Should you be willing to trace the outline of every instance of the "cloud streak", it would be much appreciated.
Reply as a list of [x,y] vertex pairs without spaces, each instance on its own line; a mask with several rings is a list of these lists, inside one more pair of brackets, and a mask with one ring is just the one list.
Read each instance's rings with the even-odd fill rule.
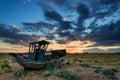
[[28,45],[30,41],[36,41],[39,37],[25,34],[19,34],[20,30],[21,29],[15,28],[17,27],[9,26],[4,24],[0,24],[0,39],[2,39],[2,41],[8,43],[12,44],[21,45],[27,46]]

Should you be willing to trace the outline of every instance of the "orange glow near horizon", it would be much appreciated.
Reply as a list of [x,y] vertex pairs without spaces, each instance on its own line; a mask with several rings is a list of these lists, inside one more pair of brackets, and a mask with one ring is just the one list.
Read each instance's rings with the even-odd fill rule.
[[0,53],[21,53],[28,52],[28,47],[26,47],[18,45],[12,45],[8,43],[0,43],[1,44],[0,47]]
[[[89,49],[96,48],[106,51],[108,51],[106,50],[113,48],[111,49],[120,48],[120,46],[110,46],[106,47],[102,46],[94,47],[89,47],[95,44],[96,43],[89,40],[84,41],[76,40],[77,41],[71,41],[66,43],[68,44],[58,44],[54,41],[51,42],[53,43],[49,45],[47,51],[52,50],[50,49],[54,50],[61,49],[67,49],[65,50],[69,53],[82,53]],[[6,43],[2,43],[0,46],[0,53],[6,53],[10,52],[15,53],[21,53],[28,52],[28,47],[26,47],[18,45],[13,45]]]
[[49,44],[51,45],[47,48],[50,50],[51,49],[55,50],[54,49],[56,50],[57,49],[66,49],[68,53],[81,53],[85,50],[88,49],[89,46],[94,44],[95,43],[88,40],[86,41],[82,41],[78,40],[76,41],[71,41],[66,44],[60,44],[62,45],[58,44]]

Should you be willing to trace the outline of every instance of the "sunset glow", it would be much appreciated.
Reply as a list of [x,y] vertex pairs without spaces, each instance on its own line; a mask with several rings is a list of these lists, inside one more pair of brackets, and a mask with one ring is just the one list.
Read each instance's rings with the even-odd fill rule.
[[116,52],[120,52],[120,14],[119,16],[120,10],[120,2],[116,0],[115,1],[109,0],[83,0],[85,1],[79,0],[11,0],[13,1],[5,0],[0,0],[0,53],[16,52],[19,53],[28,52],[28,47],[30,42],[40,41],[41,40],[45,40],[51,42],[47,50],[66,49],[68,53],[82,53],[87,52],[94,53],[98,52],[99,53],[107,53],[111,52],[112,53]]

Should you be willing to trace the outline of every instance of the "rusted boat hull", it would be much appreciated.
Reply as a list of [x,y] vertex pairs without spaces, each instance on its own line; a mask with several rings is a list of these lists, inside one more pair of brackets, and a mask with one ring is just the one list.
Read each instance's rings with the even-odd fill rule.
[[20,65],[24,66],[25,69],[40,69],[44,68],[46,64],[45,63],[37,62],[24,62],[20,63]]

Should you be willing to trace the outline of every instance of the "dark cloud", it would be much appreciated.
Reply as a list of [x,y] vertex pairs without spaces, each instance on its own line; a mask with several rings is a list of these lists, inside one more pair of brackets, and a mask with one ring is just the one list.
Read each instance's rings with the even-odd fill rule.
[[24,22],[23,24],[25,29],[27,29],[25,30],[29,32],[29,30],[32,30],[32,32],[37,32],[36,35],[38,33],[39,36],[43,36],[47,38],[46,39],[50,40],[54,40],[55,39],[54,34],[56,34],[54,31],[54,27],[55,25],[49,23],[43,22],[32,23],[28,22],[30,23]]
[[93,31],[87,35],[86,38],[87,38],[94,41],[95,42],[96,42],[95,46],[101,46],[99,45],[105,46],[116,45],[120,45],[120,41],[119,43],[120,39],[120,34],[119,36],[120,32],[120,23],[119,25],[120,21],[115,22],[117,23],[112,23],[108,25],[105,25],[98,27],[90,29]]
[[120,0],[101,0],[100,2],[103,4],[111,4],[120,2]]
[[56,32],[62,37],[67,36],[70,36],[72,34],[68,31],[64,32],[58,31],[60,32]]
[[[114,21],[112,21],[110,25],[110,23],[105,24],[107,23],[98,26],[97,24],[99,23],[98,20],[103,19],[105,20],[106,17],[110,17],[114,16],[113,14],[118,10],[120,5],[119,4],[119,0],[83,0],[85,1],[78,0],[72,1],[74,0],[40,0],[40,4],[43,9],[45,18],[47,18],[47,21],[50,21],[51,19],[52,24],[50,23],[41,22],[35,23],[28,23],[24,22],[23,25],[26,26],[26,29],[37,30],[43,30],[43,28],[47,28],[49,30],[53,30],[54,27],[58,27],[57,28],[54,32],[46,32],[48,33],[43,32],[45,37],[48,39],[53,40],[53,39],[56,40],[57,43],[61,44],[65,44],[70,41],[75,40],[90,40],[97,43],[93,46],[101,46],[116,45],[120,45],[119,40],[120,42],[120,36],[118,35],[120,31],[119,22],[112,23]],[[75,17],[77,13],[78,15],[75,19],[71,20],[64,20],[63,16],[73,15],[72,14],[73,13],[74,13]],[[84,23],[87,19],[91,19],[89,18],[96,18],[90,24],[87,28],[84,24]],[[58,34],[60,39],[56,39],[55,34]],[[88,29],[92,30],[90,32],[86,32],[84,31]],[[65,12],[69,11],[72,13],[64,14],[62,13],[67,13]],[[60,10],[54,8],[56,7],[60,9]],[[61,13],[60,11],[62,10],[63,12]]]
[[83,24],[86,19],[89,18],[90,14],[88,6],[82,3],[78,3],[80,4],[77,4],[76,10],[79,15],[76,26],[77,26],[76,30],[76,34],[80,34],[80,35],[84,32],[85,28],[85,26]]
[[107,17],[112,17],[113,15],[114,14],[118,12],[116,11],[120,9],[119,6],[120,8],[120,1],[118,0],[100,0],[96,2],[91,3],[94,4],[89,6],[91,10],[90,9],[91,13],[90,11],[90,17],[95,17],[96,19],[96,21],[100,19],[105,19]]
[[4,24],[0,24],[0,39],[4,42],[17,45],[24,45],[25,46],[29,44],[30,43],[28,42],[35,41],[40,37],[34,36],[23,34],[19,34],[20,30],[18,28],[10,26]]
[[[74,23],[70,21],[64,21],[62,16],[58,13],[54,11],[45,11],[45,14],[44,14],[46,18],[50,18],[48,19],[56,21],[54,24],[43,22],[31,23],[25,22],[21,23],[23,24],[25,29],[28,30],[33,30],[31,31],[36,32],[40,31],[45,38],[46,36],[46,39],[51,40],[56,40],[57,42],[61,44],[61,43],[66,43],[66,41],[70,41],[68,40],[74,38],[70,36],[73,36],[70,34],[72,34],[69,29],[73,29],[73,26],[71,26],[75,24]],[[61,38],[62,38],[66,36],[67,38],[67,40],[63,40],[62,42],[59,40],[57,41],[55,35],[56,34],[58,34],[60,39]],[[57,27],[57,30],[54,30],[54,27]]]
[[25,22],[21,23],[26,27],[23,28],[28,29],[35,31],[38,31],[44,28],[49,28],[49,29],[53,27],[53,25],[52,24],[41,21],[40,22],[34,23],[29,22]]
[[[114,4],[110,5],[107,5],[103,7],[103,11],[101,10],[102,11],[97,11],[93,16],[97,18],[98,19],[103,19],[108,16],[110,16],[116,12],[119,8],[119,4]],[[101,4],[101,6],[102,6],[102,5]],[[109,7],[108,8],[108,6],[109,6]],[[104,12],[104,10],[105,10],[105,11]]]
[[74,34],[76,32],[71,33],[73,32],[68,31],[62,32],[58,31],[60,32],[57,32],[57,35],[58,33],[61,39],[60,40],[56,40],[57,42],[57,43],[61,44],[65,44],[71,41],[78,40],[80,39],[80,36],[77,34],[78,35]]
[[44,14],[46,18],[50,19],[61,22],[62,20],[63,22],[63,20],[62,16],[58,13],[54,11],[45,11],[45,14]]
[[45,17],[51,20],[57,21],[58,26],[61,31],[64,30],[73,28],[72,27],[73,22],[69,21],[64,21],[62,16],[57,12],[53,11],[45,11],[44,16],[45,14]]
[[[61,38],[64,37],[67,39],[65,40],[57,40],[58,43],[66,43],[68,41],[77,40],[81,39],[79,40],[88,40],[88,39],[93,41],[97,43],[93,46],[98,46],[102,45],[103,46],[114,45],[119,44],[119,38],[120,36],[116,34],[119,34],[119,29],[118,24],[119,26],[118,21],[116,24],[112,23],[108,25],[105,24],[104,26],[100,26],[96,25],[97,20],[102,19],[104,19],[106,17],[112,16],[112,14],[114,14],[119,8],[119,4],[116,2],[120,2],[117,0],[105,0],[97,1],[93,0],[92,2],[90,1],[89,1],[85,3],[83,3],[79,1],[76,3],[74,3],[67,6],[70,7],[74,6],[74,4],[78,5],[74,8],[77,8],[75,9],[78,14],[79,14],[78,18],[75,19],[78,19],[76,25],[75,23],[76,28],[73,28],[73,26],[71,24],[75,22],[63,21],[62,19],[64,18],[61,18],[60,14],[58,13],[60,17],[54,16],[54,17],[50,19],[55,20],[59,22],[59,29],[57,33],[59,34]],[[87,29],[83,24],[86,19],[92,18],[93,17],[96,19],[89,25],[91,26],[87,26],[90,28],[91,32],[89,34],[85,32],[83,32]],[[69,30],[67,29],[72,29],[75,31],[71,33],[70,31],[62,32],[64,30]],[[56,17],[57,17],[57,19],[53,18]],[[84,36],[84,37],[82,36],[83,34]]]
[[71,24],[73,23],[69,21],[62,21],[61,23],[60,21],[61,27],[60,29],[64,30],[71,29],[72,28]]
[[89,8],[84,4],[78,4],[76,8],[76,10],[80,16],[81,19],[85,19],[88,18],[89,14]]

